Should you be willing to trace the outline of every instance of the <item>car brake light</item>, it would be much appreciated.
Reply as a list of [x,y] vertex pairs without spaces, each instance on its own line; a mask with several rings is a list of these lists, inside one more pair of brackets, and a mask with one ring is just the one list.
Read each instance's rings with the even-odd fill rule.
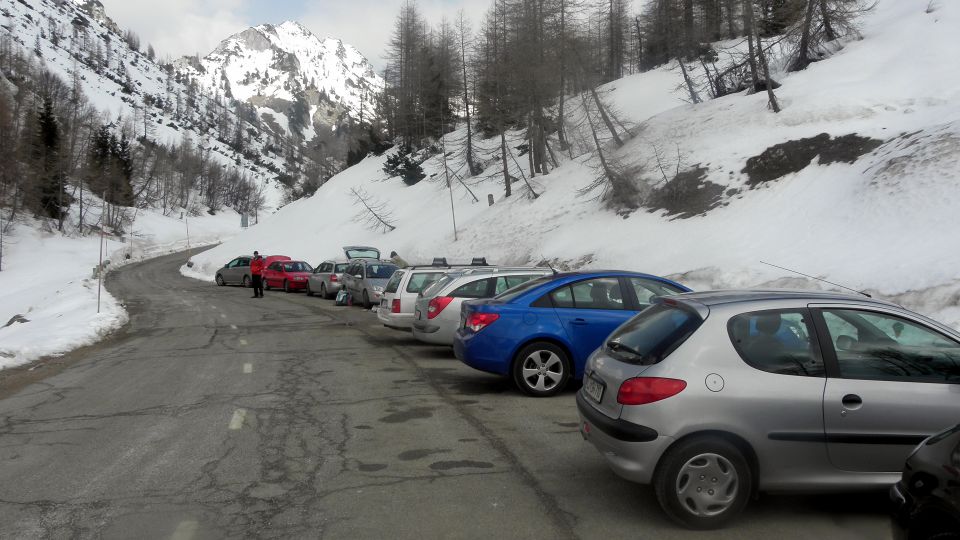
[[442,296],[444,297],[434,297],[429,301],[427,311],[427,318],[432,319],[438,315],[453,299],[452,297]]
[[401,303],[399,299],[394,299],[391,304],[391,313],[400,313],[401,311]]
[[639,405],[653,403],[673,396],[685,389],[687,385],[685,381],[676,379],[649,377],[639,377],[625,380],[620,386],[617,397],[617,402],[623,405]]
[[465,322],[465,327],[470,329],[474,332],[478,332],[498,319],[499,315],[495,313],[472,313],[467,318]]
[[331,274],[330,277],[330,281],[333,282],[337,282],[338,280],[338,278],[336,274]]

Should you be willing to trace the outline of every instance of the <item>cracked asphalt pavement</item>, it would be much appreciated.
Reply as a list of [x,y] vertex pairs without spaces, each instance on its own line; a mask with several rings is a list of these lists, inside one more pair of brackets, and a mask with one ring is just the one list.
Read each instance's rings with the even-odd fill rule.
[[203,283],[180,276],[177,269],[188,257],[183,253],[125,267],[108,275],[107,287],[130,311],[130,324],[101,344],[0,376],[0,447],[0,538],[188,539],[193,538],[730,538],[882,539],[889,536],[883,495],[762,496],[728,529],[706,533],[681,530],[663,517],[650,489],[618,479],[579,435],[573,390],[551,399],[524,398],[499,378],[474,371],[454,360],[450,348],[420,345],[407,334],[382,328],[372,312],[304,295],[268,291],[264,299],[253,300],[249,290]]

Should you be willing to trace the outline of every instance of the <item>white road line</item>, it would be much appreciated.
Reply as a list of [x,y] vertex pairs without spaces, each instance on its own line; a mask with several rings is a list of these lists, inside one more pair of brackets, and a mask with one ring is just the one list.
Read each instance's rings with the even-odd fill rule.
[[227,315],[223,313],[220,314],[221,318],[227,318]]
[[230,328],[233,330],[237,330],[238,327],[236,325],[232,324],[231,323]]
[[253,369],[253,367],[252,363],[245,363],[243,366],[243,372],[244,374],[248,374],[252,373]]
[[246,413],[246,409],[236,409],[229,423],[229,430],[239,430],[243,425],[245,419]]
[[239,341],[240,345],[244,346],[248,345],[248,343],[246,339],[241,338]]
[[170,538],[172,540],[192,540],[199,525],[197,521],[189,520],[185,520],[179,524]]

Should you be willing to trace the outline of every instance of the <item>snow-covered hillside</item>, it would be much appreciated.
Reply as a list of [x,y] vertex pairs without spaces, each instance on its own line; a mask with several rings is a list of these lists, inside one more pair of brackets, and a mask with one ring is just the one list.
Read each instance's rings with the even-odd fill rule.
[[335,38],[320,39],[298,23],[290,21],[277,25],[266,24],[247,29],[224,40],[213,52],[201,59],[185,58],[178,61],[177,66],[193,76],[211,91],[252,103],[266,122],[273,122],[291,134],[310,140],[314,138],[318,129],[330,129],[349,122],[347,116],[356,122],[373,116],[376,94],[382,90],[384,82],[363,55],[353,47]]
[[[45,356],[60,354],[81,346],[94,343],[126,322],[127,316],[120,303],[103,288],[101,292],[101,311],[97,313],[98,281],[94,273],[100,254],[100,236],[66,236],[54,231],[45,231],[39,223],[23,223],[4,238],[3,267],[0,273],[0,369],[23,364]],[[122,238],[107,236],[104,243],[104,257],[107,271],[129,263],[193,247],[215,244],[240,232],[240,215],[228,210],[213,216],[190,217],[170,216],[150,210],[139,212],[131,230]]]
[[[691,106],[670,93],[681,83],[678,74],[665,69],[628,77],[610,84],[608,98],[635,126],[635,136],[614,153],[635,175],[646,206],[624,216],[610,211],[593,194],[577,194],[594,180],[596,163],[587,153],[534,180],[539,198],[526,197],[522,181],[514,184],[514,196],[504,199],[501,177],[495,173],[465,180],[479,202],[457,180],[453,187],[459,240],[454,241],[449,200],[439,155],[423,164],[429,178],[412,187],[381,172],[385,157],[371,157],[331,179],[312,198],[298,201],[222,246],[194,257],[194,274],[211,280],[214,270],[238,253],[257,250],[316,261],[338,253],[341,245],[366,242],[414,261],[441,255],[458,260],[480,255],[499,263],[527,263],[550,259],[571,267],[626,268],[673,276],[698,289],[763,285],[817,287],[822,285],[760,263],[766,261],[874,292],[960,328],[960,238],[957,234],[960,179],[960,75],[955,71],[955,34],[960,25],[960,3],[940,1],[930,13],[927,0],[880,0],[863,21],[862,40],[849,42],[832,57],[795,74],[777,74],[782,113],[768,111],[765,94],[734,95]],[[356,218],[360,211],[350,190],[356,188],[370,194],[392,213],[396,230],[383,234],[366,229]],[[794,172],[783,170],[777,156],[794,157],[809,152],[812,163]],[[483,141],[482,157],[494,164],[499,140]],[[462,133],[448,135],[449,152]],[[485,204],[488,192],[497,200],[492,207]],[[523,142],[519,134],[513,134],[513,148]],[[660,166],[669,173],[662,183]]]
[[127,121],[132,123],[136,134],[147,132],[152,140],[174,146],[186,140],[201,147],[225,167],[239,169],[262,185],[267,206],[274,209],[282,203],[285,190],[276,180],[276,172],[284,167],[283,155],[269,150],[269,140],[254,126],[246,124],[249,152],[245,154],[232,149],[229,140],[211,126],[217,125],[236,126],[237,118],[221,97],[193,92],[187,83],[139,51],[130,48],[119,28],[108,16],[98,0],[0,0],[0,13],[3,17],[0,33],[24,49],[32,51],[37,61],[69,83],[76,82],[94,107],[103,115],[105,121]]

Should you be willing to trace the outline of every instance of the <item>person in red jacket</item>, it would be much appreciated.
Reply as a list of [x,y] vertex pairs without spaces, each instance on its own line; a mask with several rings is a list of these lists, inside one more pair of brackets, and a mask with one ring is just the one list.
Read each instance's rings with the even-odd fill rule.
[[264,261],[261,255],[256,251],[254,251],[254,256],[250,263],[250,269],[254,294],[253,298],[263,298],[263,291],[262,274],[264,267]]

